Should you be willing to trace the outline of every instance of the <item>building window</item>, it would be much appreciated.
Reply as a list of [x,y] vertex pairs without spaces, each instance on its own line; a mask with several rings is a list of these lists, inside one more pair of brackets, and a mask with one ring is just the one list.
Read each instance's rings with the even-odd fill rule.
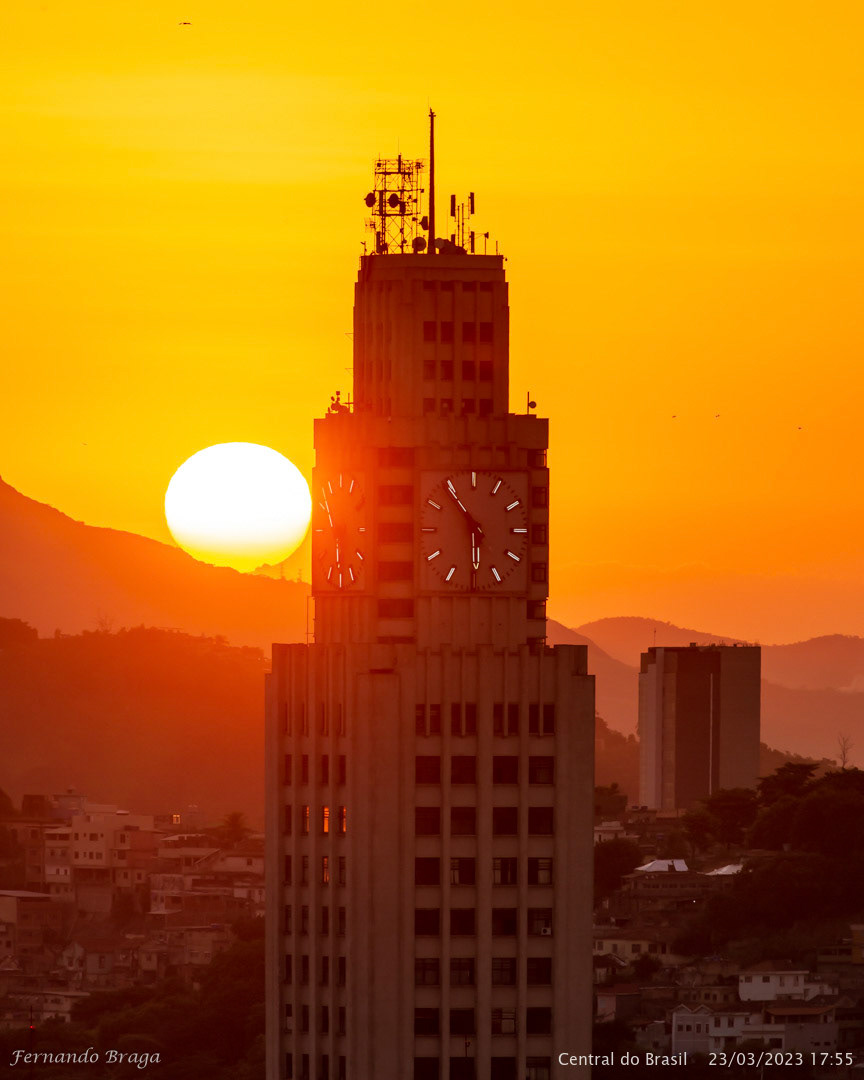
[[512,1035],[516,1033],[516,1010],[509,1008],[494,1008],[491,1014],[491,1033],[494,1035]]
[[328,835],[330,830],[330,807],[325,805],[321,809],[321,831],[322,835]]
[[309,885],[309,868],[310,864],[308,855],[303,855],[301,858],[301,885]]
[[341,887],[346,885],[346,856],[338,856],[338,883]]
[[452,936],[474,936],[476,925],[475,908],[451,908],[450,913],[450,932]]
[[553,807],[530,807],[528,811],[528,829],[529,835],[553,835]]
[[483,343],[491,343],[493,340],[493,322],[480,322],[479,327],[479,340]]
[[455,702],[451,704],[451,735],[458,737],[462,735],[462,707],[460,703]]
[[528,934],[535,936],[551,936],[552,932],[552,924],[553,913],[551,908],[528,908]]
[[476,363],[472,360],[464,360],[462,363],[462,377],[463,381],[474,381],[476,378]]
[[301,985],[308,985],[309,981],[309,955],[301,955],[301,964],[300,979]]
[[415,958],[415,985],[419,986],[423,985],[432,986],[436,986],[440,985],[440,960],[437,958]]
[[476,756],[453,756],[451,759],[451,784],[476,784]]
[[545,620],[546,616],[546,600],[527,600],[527,618],[533,620]]
[[343,805],[338,807],[338,831],[339,835],[347,835],[347,807]]
[[405,506],[413,503],[414,495],[414,490],[412,485],[379,485],[378,490],[378,501],[379,505],[389,506],[398,505]]
[[550,1080],[551,1070],[551,1060],[549,1057],[537,1056],[530,1056],[526,1058],[526,1080]]
[[329,755],[325,754],[321,756],[321,784],[325,785],[329,784]]
[[516,981],[516,959],[512,957],[492,957],[492,985],[515,985]]
[[337,910],[337,934],[340,936],[344,936],[346,932],[346,909],[344,906],[340,906]]
[[425,320],[423,323],[423,338],[425,342],[435,342],[437,339],[437,326],[434,320]]
[[493,836],[516,835],[518,830],[518,809],[515,807],[494,807],[492,813]]
[[464,705],[464,735],[469,736],[476,735],[477,725],[477,703],[469,702]]
[[472,857],[453,857],[450,861],[450,877],[451,885],[464,885],[473,886],[475,883],[475,866],[476,860]]
[[429,705],[429,727],[428,732],[430,736],[436,736],[441,734],[441,704],[434,703]]
[[493,885],[500,886],[513,886],[517,884],[518,874],[518,860],[514,857],[497,857],[493,859]]
[[527,960],[527,985],[551,985],[552,979],[552,959],[549,957],[529,957]]
[[462,341],[465,343],[474,343],[476,340],[476,324],[472,322],[462,322]]
[[493,756],[493,784],[514,784],[518,783],[518,772],[519,758],[516,756]]
[[283,783],[286,785],[291,785],[292,781],[292,755],[287,753],[284,757],[284,774]]
[[414,1015],[414,1032],[415,1036],[437,1036],[439,1033],[439,1010],[436,1008],[415,1008]]
[[409,561],[379,561],[378,566],[378,580],[382,582],[407,581],[413,581],[413,563]]
[[553,858],[537,858],[529,857],[528,862],[528,885],[548,886],[553,884]]
[[440,1068],[439,1059],[435,1057],[414,1057],[414,1063],[413,1080],[439,1080],[440,1072]]
[[302,1033],[308,1033],[309,1029],[309,1005],[301,1005],[301,1018],[300,1029]]
[[453,1057],[451,1056],[449,1060],[449,1074],[450,1080],[476,1080],[476,1073],[475,1058],[464,1056]]
[[543,705],[543,735],[550,735],[555,733],[555,720],[556,712],[554,703],[547,703]]
[[451,808],[451,835],[476,835],[476,807],[461,807],[455,806]]
[[507,729],[506,734],[509,736],[514,736],[519,734],[519,704],[511,702],[507,706]]
[[493,410],[493,403],[492,399],[482,398],[479,401],[479,415],[483,417],[491,415]]
[[475,958],[451,958],[450,963],[450,982],[451,986],[458,986],[462,985],[473,986],[475,983]]
[[442,381],[452,381],[454,372],[453,361],[444,358],[441,362],[441,377]]
[[440,784],[441,776],[441,759],[437,756],[415,756],[415,783],[420,784]]
[[434,357],[423,359],[423,379],[427,381],[435,380],[436,375],[436,365]]
[[441,882],[440,879],[440,858],[415,857],[415,886],[439,886]]
[[440,835],[441,828],[440,823],[441,812],[439,807],[415,807],[415,835]]
[[516,1058],[512,1057],[491,1057],[491,1065],[490,1080],[518,1080]]
[[289,805],[285,805],[284,810],[284,834],[288,836],[292,835],[292,807]]
[[310,830],[310,805],[303,805],[301,808],[301,831],[303,835],[308,835]]
[[474,1035],[475,1029],[474,1008],[466,1009],[450,1009],[450,1035]]
[[529,756],[529,784],[540,785],[550,785],[554,783],[554,758],[551,756]]
[[442,321],[440,325],[441,331],[440,339],[442,343],[449,344],[453,342],[454,338],[454,325],[452,321]]
[[328,986],[329,982],[330,960],[329,956],[325,955],[321,957],[321,963],[320,986]]
[[526,1034],[551,1034],[552,1018],[552,1010],[548,1007],[528,1007],[526,1010]]
[[306,936],[309,932],[309,909],[308,905],[303,905],[301,908],[301,918],[300,933]]
[[420,936],[436,936],[440,934],[440,909],[436,908],[432,909],[427,909],[415,908],[415,935]]
[[300,780],[301,784],[308,784],[309,780],[309,755],[305,754],[301,756],[301,776]]
[[414,601],[409,598],[384,598],[377,601],[377,610],[379,618],[413,618],[414,612]]
[[495,936],[515,936],[517,932],[517,908],[492,908],[492,934]]
[[531,490],[531,499],[532,507],[537,508],[548,507],[548,487],[544,485],[542,486],[533,486]]
[[493,376],[492,362],[488,360],[481,360],[479,364],[479,376],[481,381],[491,381]]
[[532,544],[541,545],[546,545],[548,542],[548,526],[545,524],[535,524],[531,526],[531,540]]
[[476,413],[476,401],[472,398],[462,398],[462,415],[468,415]]
[[330,871],[329,856],[325,855],[321,857],[321,881],[322,885],[328,885],[330,881]]
[[292,885],[292,856],[285,856],[284,863],[284,870],[283,875],[285,885]]
[[284,958],[284,982],[290,985],[293,980],[293,955],[286,955]]

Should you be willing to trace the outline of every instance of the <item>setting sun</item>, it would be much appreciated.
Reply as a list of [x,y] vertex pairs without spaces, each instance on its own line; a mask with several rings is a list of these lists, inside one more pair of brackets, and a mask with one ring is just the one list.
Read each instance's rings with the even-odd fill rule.
[[182,548],[199,560],[244,571],[250,571],[265,563],[278,563],[291,554],[301,543],[308,527],[311,509],[311,499],[307,482],[293,463],[272,448],[252,443],[235,442],[213,445],[192,455],[175,472],[165,493],[165,517],[172,536]]

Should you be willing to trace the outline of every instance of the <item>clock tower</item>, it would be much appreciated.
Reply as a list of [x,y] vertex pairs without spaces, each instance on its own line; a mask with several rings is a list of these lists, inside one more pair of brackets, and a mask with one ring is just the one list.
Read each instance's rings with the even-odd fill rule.
[[594,697],[583,646],[545,646],[549,537],[548,423],[531,413],[509,413],[509,308],[502,256],[476,253],[467,220],[474,201],[451,210],[457,224],[449,241],[435,237],[434,214],[420,218],[422,163],[400,158],[376,163],[375,188],[368,197],[375,252],[363,255],[355,291],[353,396],[347,404],[336,397],[315,427],[312,538],[314,644],[275,645],[267,698],[268,884],[268,1079],[286,1080],[549,1080],[557,1054],[591,1052],[591,899]]

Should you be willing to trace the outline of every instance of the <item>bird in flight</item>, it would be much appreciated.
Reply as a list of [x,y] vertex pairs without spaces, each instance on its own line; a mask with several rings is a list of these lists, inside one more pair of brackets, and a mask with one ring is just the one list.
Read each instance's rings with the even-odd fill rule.
[[183,21],[178,24],[178,25],[185,26],[190,26],[192,22],[187,21]]

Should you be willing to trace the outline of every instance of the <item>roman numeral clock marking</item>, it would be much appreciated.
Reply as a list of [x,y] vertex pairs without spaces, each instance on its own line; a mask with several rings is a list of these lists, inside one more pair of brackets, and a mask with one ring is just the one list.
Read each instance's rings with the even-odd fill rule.
[[521,472],[498,474],[474,468],[448,474],[427,475],[421,482],[425,488],[421,495],[419,530],[421,565],[420,583],[423,590],[453,592],[522,592],[527,586],[524,568],[527,564],[528,544],[528,519],[524,494],[527,477]]

